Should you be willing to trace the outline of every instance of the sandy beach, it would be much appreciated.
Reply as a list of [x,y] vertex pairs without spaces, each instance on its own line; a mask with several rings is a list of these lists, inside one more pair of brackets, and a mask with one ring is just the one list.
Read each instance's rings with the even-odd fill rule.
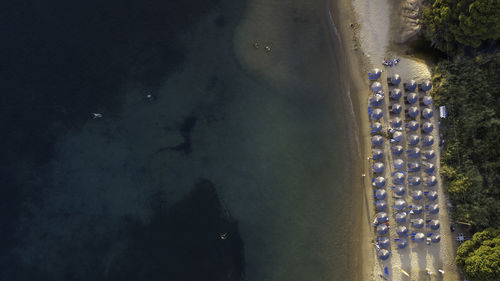
[[[439,160],[440,150],[437,141],[431,146],[437,154],[433,161],[436,166],[436,175],[439,183],[434,188],[438,193],[439,214],[435,216],[441,221],[441,242],[437,244],[416,243],[409,241],[409,246],[405,249],[398,249],[393,240],[397,236],[393,228],[390,233],[391,247],[391,257],[386,261],[380,261],[377,257],[375,242],[376,235],[372,226],[375,211],[371,183],[371,162],[366,159],[371,156],[370,129],[370,122],[367,110],[370,91],[367,73],[373,68],[381,68],[384,72],[379,80],[383,86],[383,90],[388,94],[387,78],[396,73],[401,76],[403,83],[413,78],[419,83],[431,78],[431,74],[425,62],[398,52],[402,38],[410,36],[419,30],[413,17],[418,8],[411,5],[415,3],[386,0],[373,1],[361,0],[350,1],[349,0],[333,1],[330,10],[342,42],[344,65],[348,68],[351,78],[350,82],[351,96],[356,117],[356,125],[359,131],[360,147],[362,161],[359,165],[360,184],[364,186],[365,193],[361,195],[364,201],[364,210],[357,239],[361,244],[359,256],[361,265],[358,280],[460,280],[457,267],[453,264],[456,250],[453,236],[449,229],[448,203],[439,174]],[[384,69],[381,64],[384,58],[399,56],[402,62],[396,67]],[[439,115],[434,106],[434,116],[431,120],[435,129],[432,133],[433,138],[439,141]],[[393,160],[390,153],[386,153],[384,163],[387,168],[384,175],[390,182],[392,169],[391,164]],[[388,128],[389,114],[386,109],[381,122],[384,128]],[[387,109],[389,102],[387,94],[382,106]],[[385,142],[384,152],[390,151],[389,142]],[[389,195],[388,206],[392,206],[394,199]],[[384,275],[384,267],[389,268],[389,276]],[[438,274],[438,269],[444,270],[445,274]],[[391,225],[395,225],[391,216]],[[401,270],[405,271],[409,276],[403,274]],[[427,270],[433,273],[427,276]],[[366,173],[366,177],[360,176]],[[400,88],[404,91],[401,83]]]

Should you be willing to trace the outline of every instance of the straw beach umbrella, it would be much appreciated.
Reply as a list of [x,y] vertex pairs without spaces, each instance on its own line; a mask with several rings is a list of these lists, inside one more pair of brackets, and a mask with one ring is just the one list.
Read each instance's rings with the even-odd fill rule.
[[390,242],[389,238],[382,236],[384,237],[378,237],[377,240],[379,244],[379,245],[381,248],[385,248],[389,247],[390,243]]
[[402,110],[402,108],[400,104],[393,104],[391,107],[391,112],[394,114],[399,114]]
[[439,213],[439,205],[437,204],[433,204],[429,205],[428,209],[431,214],[435,214]]
[[373,106],[377,106],[381,105],[384,99],[382,95],[378,94],[375,94],[373,99],[371,99],[371,105]]
[[416,93],[412,92],[407,95],[407,101],[409,104],[413,104],[417,102],[418,101],[418,97]]
[[432,175],[434,172],[435,168],[434,164],[426,162],[423,163],[424,167],[424,172],[430,175]]
[[427,194],[427,199],[430,201],[435,201],[438,197],[438,193],[435,191],[429,191]]
[[429,133],[433,131],[433,127],[432,123],[428,122],[425,122],[422,126],[422,131],[425,133]]
[[401,196],[405,194],[405,190],[404,186],[394,186],[393,189],[394,193],[399,196]]
[[371,70],[368,74],[370,80],[375,80],[379,79],[382,73],[382,70],[378,69],[379,68],[375,68]]
[[379,211],[383,211],[387,208],[387,204],[386,201],[382,200],[378,200],[380,201],[377,201],[376,205],[376,209]]
[[373,84],[372,82],[371,89],[374,93],[376,93],[382,90],[382,84],[379,82],[374,82]]
[[375,108],[377,109],[374,109],[371,115],[371,119],[376,120],[377,120],[381,119],[383,115],[383,111],[379,108]]
[[419,143],[419,139],[418,135],[414,134],[410,135],[408,140],[409,144],[414,146],[418,144]]
[[398,239],[397,244],[398,248],[403,249],[407,247],[408,243],[406,239],[404,238],[399,238],[399,241]]
[[416,118],[418,116],[419,112],[417,107],[415,106],[413,106],[408,109],[408,116],[411,118]]
[[407,205],[405,200],[401,199],[397,199],[394,204],[394,209],[398,210],[399,211],[403,210]]
[[411,80],[407,82],[405,86],[408,91],[415,91],[417,87],[417,84],[415,80]]
[[437,178],[434,176],[429,176],[431,177],[426,177],[425,180],[426,184],[431,187],[436,185],[437,183]]
[[376,162],[378,163],[374,163],[372,167],[373,168],[373,172],[376,173],[382,173],[384,170],[384,164],[380,162]]
[[440,224],[439,220],[431,220],[431,223],[430,221],[429,226],[432,230],[436,230],[440,228]]
[[401,118],[397,117],[393,118],[391,120],[391,125],[393,128],[397,128],[401,127],[402,123],[402,122]]
[[389,258],[390,254],[390,252],[389,251],[385,249],[381,249],[378,253],[378,258],[382,260],[387,260]]
[[425,146],[430,146],[434,143],[434,139],[433,136],[429,135],[422,138],[422,145]]
[[403,152],[403,147],[400,145],[396,145],[392,147],[391,150],[394,155],[401,155]]
[[401,81],[400,75],[396,74],[393,74],[390,79],[390,83],[393,85],[399,85]]
[[383,156],[383,151],[380,149],[375,149],[373,150],[372,159],[374,160],[378,160],[382,158]]
[[428,108],[425,108],[422,112],[422,117],[426,119],[430,119],[433,115],[433,113],[432,109]]
[[376,135],[372,137],[371,140],[373,146],[378,146],[382,145],[383,141],[383,137],[379,135]]
[[395,219],[397,223],[405,223],[406,221],[407,213],[405,212],[401,212],[396,214]]
[[386,181],[384,177],[380,176],[378,177],[373,181],[373,185],[377,187],[378,188],[384,187],[386,183]]
[[412,221],[412,223],[413,227],[419,229],[423,227],[424,225],[424,220],[419,218],[420,219],[416,219]]
[[411,131],[417,131],[419,127],[419,125],[417,121],[413,120],[407,123],[407,128]]
[[391,141],[392,139],[392,142],[400,142],[402,140],[403,136],[403,134],[399,131],[397,131],[393,133],[392,137]]
[[376,218],[379,223],[384,223],[388,221],[388,217],[386,213],[384,212],[379,212],[378,214],[377,212]]
[[377,133],[381,131],[382,129],[383,128],[381,123],[379,122],[374,122],[374,123],[370,125],[371,131],[373,133]]
[[433,234],[431,237],[431,241],[434,243],[439,243],[440,241],[440,235],[438,234]]
[[380,200],[382,200],[386,198],[386,194],[387,195],[385,190],[383,189],[378,189],[375,193],[376,198]]
[[403,169],[404,167],[404,161],[401,159],[395,159],[394,162],[394,169],[399,170]]
[[422,102],[425,106],[428,106],[432,104],[433,102],[433,100],[431,96],[427,95],[423,97]]
[[426,80],[426,82],[425,80],[423,84],[422,82],[421,89],[425,92],[430,91],[432,87],[432,83],[428,80]]
[[420,190],[415,190],[412,194],[412,196],[413,200],[417,201],[422,199],[423,195],[422,191]]
[[411,162],[409,163],[408,164],[408,172],[416,172],[420,170],[420,164],[417,162]]
[[420,185],[422,183],[422,179],[418,176],[413,176],[415,177],[409,177],[408,182],[409,185],[414,186]]
[[423,208],[422,206],[417,204],[418,205],[413,205],[411,208],[411,209],[415,215],[416,213],[417,215],[422,213],[423,212]]
[[398,236],[407,236],[408,232],[408,228],[405,226],[399,226],[396,228],[396,232]]
[[405,179],[405,174],[401,172],[396,172],[395,174],[394,172],[393,179],[393,183],[397,185],[402,184],[404,183]]
[[384,224],[379,224],[377,227],[377,233],[380,235],[384,235],[388,232],[389,228]]
[[398,100],[402,97],[402,93],[401,90],[396,88],[396,89],[391,90],[390,94],[390,98],[394,100]]
[[424,234],[419,232],[420,233],[416,233],[413,240],[418,243],[420,243],[424,241],[425,240],[425,236]]
[[415,158],[419,157],[421,152],[420,153],[420,148],[416,147],[414,147],[408,150],[407,151],[407,156],[411,158]]

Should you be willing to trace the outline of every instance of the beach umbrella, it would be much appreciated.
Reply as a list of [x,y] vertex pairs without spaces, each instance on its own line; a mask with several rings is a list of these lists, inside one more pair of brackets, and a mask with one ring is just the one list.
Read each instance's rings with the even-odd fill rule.
[[412,194],[412,196],[413,200],[417,201],[422,199],[423,195],[422,191],[420,190],[415,190]]
[[384,170],[384,164],[380,162],[376,162],[378,163],[374,163],[372,167],[373,168],[373,172],[376,173],[382,173]]
[[386,195],[386,191],[383,189],[378,189],[375,193],[376,198],[380,200],[385,199],[387,194]]
[[401,127],[402,123],[402,122],[401,118],[397,117],[393,118],[391,120],[391,125],[393,128],[397,128]]
[[420,170],[420,164],[417,162],[410,162],[412,163],[408,163],[408,172],[416,172]]
[[424,151],[424,157],[429,160],[434,158],[435,154],[434,150],[431,149],[431,150]]
[[439,205],[437,204],[433,204],[429,205],[428,209],[431,214],[435,214],[439,213]]
[[429,193],[428,191],[427,198],[428,200],[433,201],[437,199],[438,195],[439,194],[435,191],[430,191]]
[[427,95],[425,95],[422,100],[422,103],[426,106],[428,106],[432,104],[433,102],[433,100],[431,96]]
[[380,235],[385,235],[388,231],[389,229],[387,225],[383,224],[379,224],[377,227],[377,233]]
[[377,240],[379,244],[379,245],[381,248],[385,248],[389,247],[390,243],[390,242],[389,238],[382,236],[383,237],[378,237]]
[[418,130],[419,125],[417,121],[411,120],[413,121],[408,122],[406,126],[407,126],[407,127],[410,131],[414,131]]
[[435,230],[439,229],[440,225],[440,224],[439,220],[431,220],[430,224],[429,222],[429,227],[433,230]]
[[379,79],[382,73],[381,69],[375,68],[371,70],[368,74],[370,80],[375,80]]
[[424,208],[422,208],[422,205],[413,205],[411,208],[411,209],[415,215],[420,215],[422,212]]
[[396,74],[393,74],[390,79],[390,83],[393,85],[397,85],[400,84],[401,80],[400,75]]
[[432,109],[428,108],[425,108],[422,112],[422,117],[426,119],[430,119],[433,115],[433,113]]
[[407,95],[407,101],[409,104],[413,104],[417,102],[418,100],[418,96],[417,94],[412,92]]
[[399,238],[399,241],[398,239],[397,244],[398,248],[403,249],[407,247],[408,243],[406,239],[404,238]]
[[403,136],[403,134],[399,131],[397,131],[393,133],[392,137],[392,141],[395,142],[400,142],[402,140]]
[[402,110],[402,108],[400,104],[393,104],[391,107],[391,112],[394,114],[399,114]]
[[439,243],[440,241],[440,235],[438,234],[433,234],[431,237],[431,241],[434,243]]
[[379,108],[375,108],[377,109],[374,109],[371,115],[371,119],[376,120],[377,120],[381,119],[383,115],[383,111]]
[[382,200],[378,200],[380,201],[377,201],[376,205],[376,209],[379,211],[383,211],[387,208],[387,204],[386,201]]
[[394,205],[394,209],[398,210],[399,211],[403,210],[407,205],[405,200],[401,199],[396,199]]
[[419,143],[419,139],[418,135],[414,134],[410,135],[408,140],[409,144],[414,146],[418,144]]
[[422,145],[425,146],[430,146],[434,143],[434,139],[433,136],[428,135],[428,136],[423,137],[422,140]]
[[420,148],[416,147],[414,147],[408,150],[407,151],[407,156],[411,158],[416,158],[420,156]]
[[373,99],[371,101],[371,105],[373,106],[377,106],[381,105],[384,99],[382,95],[378,94],[375,94]]
[[405,223],[406,221],[407,213],[405,212],[401,212],[396,214],[395,219],[397,223]]
[[408,228],[405,226],[399,226],[396,228],[396,232],[398,236],[407,236],[408,232]]
[[426,184],[431,187],[436,185],[437,183],[437,178],[434,176],[429,176],[431,177],[426,177],[425,180]]
[[380,177],[378,177],[373,181],[373,185],[379,188],[384,187],[386,183],[386,181],[384,177],[378,176]]
[[424,167],[424,172],[430,175],[434,173],[435,168],[434,164],[426,162],[423,163]]
[[399,196],[400,196],[404,195],[405,191],[405,190],[404,186],[395,186],[394,188],[393,186],[394,193]]
[[415,118],[417,117],[419,112],[417,107],[415,106],[413,106],[408,109],[408,116],[411,118]]
[[381,131],[382,129],[383,128],[381,123],[379,122],[374,122],[374,123],[370,125],[371,131],[372,133],[376,133]]
[[391,149],[393,154],[396,155],[401,155],[403,152],[403,147],[400,145],[395,145],[397,146],[393,146]]
[[374,82],[373,84],[372,82],[371,89],[374,93],[376,93],[382,90],[382,84],[379,82]]
[[415,91],[417,87],[417,84],[415,80],[411,80],[407,82],[405,86],[408,91]]
[[404,161],[401,159],[395,159],[394,162],[394,169],[399,170],[403,169],[404,165]]
[[378,251],[378,258],[382,260],[387,260],[389,258],[390,254],[390,252],[389,251],[385,249],[380,249],[382,250]]
[[417,204],[418,205],[413,205],[411,208],[411,209],[415,215],[416,213],[417,215],[422,213],[423,212],[423,208],[422,206]]
[[428,122],[424,122],[426,123],[423,123],[422,127],[422,131],[425,133],[429,133],[433,131],[433,127],[432,123]]
[[414,186],[420,185],[422,181],[420,177],[416,176],[412,177],[409,177],[408,182],[409,185]]
[[382,145],[383,141],[383,137],[379,135],[376,135],[372,137],[371,140],[373,146],[378,146]]
[[396,88],[396,89],[391,90],[390,93],[390,98],[394,100],[399,100],[401,98],[402,94],[401,90]]
[[424,220],[420,218],[419,219],[415,219],[412,221],[413,227],[419,229],[423,227],[424,225]]
[[373,157],[372,155],[373,160],[377,160],[382,158],[383,156],[383,151],[380,149],[374,149],[373,152]]
[[384,212],[379,212],[378,214],[377,212],[376,218],[379,223],[384,223],[388,221],[389,220],[387,214]]
[[418,243],[423,242],[425,240],[425,236],[424,234],[419,232],[420,233],[416,233],[413,240]]
[[396,184],[403,184],[405,180],[405,175],[401,172],[396,172],[395,174],[394,172],[393,179],[393,183]]
[[432,83],[428,80],[427,80],[421,85],[421,89],[425,92],[429,91],[429,89],[430,91],[432,87]]

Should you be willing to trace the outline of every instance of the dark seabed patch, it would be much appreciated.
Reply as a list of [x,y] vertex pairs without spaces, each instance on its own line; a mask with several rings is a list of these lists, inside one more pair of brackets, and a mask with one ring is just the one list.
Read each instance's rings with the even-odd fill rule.
[[193,112],[192,113],[184,119],[182,123],[179,127],[179,131],[184,139],[183,142],[178,145],[171,148],[172,150],[182,152],[186,154],[190,154],[192,151],[191,134],[196,124],[197,119]]

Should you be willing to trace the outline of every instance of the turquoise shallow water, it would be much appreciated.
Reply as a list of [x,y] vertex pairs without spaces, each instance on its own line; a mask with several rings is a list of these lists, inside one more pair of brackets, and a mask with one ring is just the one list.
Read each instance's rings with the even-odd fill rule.
[[[348,106],[345,87],[335,53],[324,1],[268,1],[250,0],[245,5],[222,0],[201,14],[175,37],[179,60],[162,78],[151,81],[125,79],[120,85],[118,98],[109,106],[92,104],[88,111],[100,110],[104,118],[82,122],[79,127],[59,133],[53,153],[43,165],[43,186],[33,200],[25,200],[16,225],[17,242],[12,251],[20,269],[29,268],[34,275],[41,271],[50,280],[126,279],[128,270],[137,267],[135,280],[194,280],[195,276],[183,272],[196,272],[197,268],[217,268],[218,275],[199,276],[200,280],[238,280],[241,270],[246,280],[347,280],[353,270],[354,248],[350,242],[357,216],[358,196],[352,184],[353,155],[352,134],[348,125],[351,110]],[[126,67],[129,74],[147,75],[153,68],[138,62]],[[157,267],[169,267],[179,255],[194,264],[178,270],[161,270]],[[221,246],[218,235],[227,232],[232,247]],[[170,57],[158,57],[155,67],[161,66],[161,60],[170,61]],[[153,260],[173,261],[158,266]],[[151,101],[144,96],[149,92],[154,96]],[[265,45],[271,46],[270,53],[263,50]],[[253,48],[256,41],[261,45],[258,49]]]

